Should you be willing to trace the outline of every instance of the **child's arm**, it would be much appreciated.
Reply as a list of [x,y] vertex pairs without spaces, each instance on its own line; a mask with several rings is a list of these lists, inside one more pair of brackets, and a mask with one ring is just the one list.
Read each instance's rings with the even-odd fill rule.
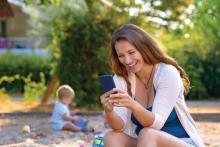
[[65,114],[62,115],[63,120],[68,121],[72,121],[70,122],[77,123],[78,121],[78,119],[76,117],[68,116]]
[[80,112],[80,109],[76,108],[72,109],[71,109],[70,113],[71,111],[71,115],[75,115]]

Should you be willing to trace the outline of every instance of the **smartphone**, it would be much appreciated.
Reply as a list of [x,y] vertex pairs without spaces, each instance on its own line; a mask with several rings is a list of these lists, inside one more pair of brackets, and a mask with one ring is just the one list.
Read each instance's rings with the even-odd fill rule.
[[114,88],[116,88],[113,78],[113,76],[111,75],[100,75],[99,78],[101,85],[103,93],[107,92],[113,89]]

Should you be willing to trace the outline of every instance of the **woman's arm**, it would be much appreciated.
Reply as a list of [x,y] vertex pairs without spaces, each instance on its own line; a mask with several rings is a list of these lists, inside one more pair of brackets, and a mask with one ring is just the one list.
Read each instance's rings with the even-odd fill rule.
[[111,128],[116,131],[123,131],[125,125],[122,119],[113,111],[112,112],[108,112],[106,113],[107,119],[108,122]]
[[104,109],[106,114],[107,120],[111,128],[116,131],[122,131],[125,125],[125,123],[117,113],[113,111],[113,105],[110,100],[110,97],[109,96],[116,91],[112,90],[110,91],[105,93],[100,97],[102,105],[103,105]]

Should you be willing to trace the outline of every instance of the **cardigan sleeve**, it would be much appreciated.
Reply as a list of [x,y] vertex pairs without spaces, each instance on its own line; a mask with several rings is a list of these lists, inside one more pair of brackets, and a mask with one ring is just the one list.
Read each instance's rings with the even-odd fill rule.
[[160,130],[164,125],[167,119],[175,105],[181,92],[184,92],[182,91],[183,87],[183,84],[180,75],[178,71],[174,66],[170,65],[164,65],[166,66],[161,69],[158,79],[155,89],[156,90],[156,94],[154,99],[152,111],[154,113],[155,117],[155,119],[153,123],[150,127]]
[[[122,119],[124,123],[124,127],[126,126],[129,120],[129,114],[130,114],[128,109],[125,107],[114,107],[113,110],[117,115],[118,113],[118,116]],[[116,75],[113,77],[116,87],[120,89],[128,91],[127,90],[127,86],[125,80],[123,78]]]

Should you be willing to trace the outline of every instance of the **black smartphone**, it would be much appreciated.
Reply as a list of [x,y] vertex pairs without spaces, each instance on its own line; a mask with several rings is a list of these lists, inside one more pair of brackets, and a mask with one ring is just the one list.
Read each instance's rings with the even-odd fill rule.
[[113,76],[111,75],[100,75],[99,78],[101,84],[102,90],[103,93],[107,92],[113,89],[114,88],[116,88],[113,78]]

